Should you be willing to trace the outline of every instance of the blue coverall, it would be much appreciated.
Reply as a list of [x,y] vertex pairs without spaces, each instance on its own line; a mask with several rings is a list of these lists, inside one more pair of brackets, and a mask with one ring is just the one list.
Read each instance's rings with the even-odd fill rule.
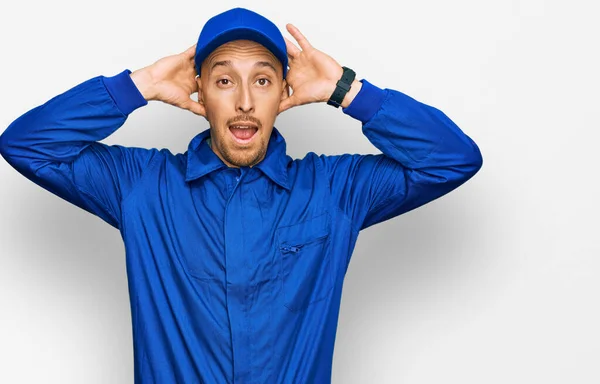
[[442,112],[396,90],[379,88],[362,78],[363,87],[343,113],[361,121],[363,133],[383,154],[318,155],[310,151],[303,159],[293,159],[286,154],[286,142],[277,128],[273,128],[265,159],[253,167],[228,168],[208,146],[209,128],[193,137],[186,152],[174,154],[167,149],[126,147],[99,143],[123,125],[130,113],[148,103],[137,89],[127,69],[113,77],[97,76],[77,85],[17,118],[0,137],[0,153],[12,167],[37,185],[99,217],[119,230],[124,241],[132,319],[135,383],[329,383],[343,282],[359,231],[430,202],[463,184],[479,170],[483,162],[479,147]]

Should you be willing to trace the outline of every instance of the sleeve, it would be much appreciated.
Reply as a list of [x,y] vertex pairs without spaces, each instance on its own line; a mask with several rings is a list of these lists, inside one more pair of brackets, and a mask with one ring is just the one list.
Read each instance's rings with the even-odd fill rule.
[[121,227],[121,202],[141,178],[143,170],[158,156],[159,150],[98,143],[123,125],[128,115],[136,109],[148,103],[141,94],[129,75],[131,71],[127,69],[112,77],[99,76],[89,79],[54,97],[45,103],[30,110],[12,122],[0,137],[0,153],[11,166],[28,179],[59,197],[99,217],[117,229]]
[[362,122],[363,133],[382,154],[364,154],[320,155],[319,159],[329,179],[333,200],[353,223],[355,230],[359,231],[414,209],[442,196],[464,183],[479,171],[483,162],[481,153],[475,142],[441,111],[418,101],[401,92],[390,89],[382,89],[362,79],[362,87],[348,107],[342,109],[344,113]]

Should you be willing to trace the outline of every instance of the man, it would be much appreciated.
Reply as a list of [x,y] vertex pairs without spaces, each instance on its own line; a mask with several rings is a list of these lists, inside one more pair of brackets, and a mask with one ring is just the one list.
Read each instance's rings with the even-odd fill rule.
[[[0,137],[0,152],[13,167],[36,184],[94,214],[120,230],[125,244],[132,317],[136,383],[329,383],[343,280],[360,230],[399,215],[446,194],[472,177],[483,165],[479,147],[444,114],[395,90],[379,88],[364,79],[356,81],[354,72],[312,46],[297,28],[288,23],[287,29],[300,46],[283,37],[275,25],[261,15],[239,7],[212,17],[204,26],[196,44],[181,54],[166,57],[133,73],[127,69],[116,76],[91,78],[17,118]],[[306,155],[302,160],[286,156],[286,143],[274,124],[277,115],[291,107],[316,102],[326,102],[361,122],[363,133],[383,154]],[[206,117],[211,127],[193,138],[184,154],[173,154],[167,149],[130,148],[98,143],[119,128],[134,110],[147,104],[149,100],[159,100]],[[198,102],[189,96],[198,93]]]

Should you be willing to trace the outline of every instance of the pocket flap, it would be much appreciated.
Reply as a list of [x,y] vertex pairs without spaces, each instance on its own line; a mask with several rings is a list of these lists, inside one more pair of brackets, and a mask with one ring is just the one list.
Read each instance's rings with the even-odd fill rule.
[[288,245],[299,245],[304,244],[316,239],[328,236],[330,232],[330,217],[328,212],[324,213],[301,222],[291,225],[278,227],[276,231],[279,245],[287,244]]

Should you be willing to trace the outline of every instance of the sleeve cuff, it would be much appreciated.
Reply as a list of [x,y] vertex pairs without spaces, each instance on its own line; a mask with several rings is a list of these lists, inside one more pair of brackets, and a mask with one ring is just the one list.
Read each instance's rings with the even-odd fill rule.
[[363,79],[361,81],[362,85],[361,89],[352,101],[346,108],[342,108],[343,113],[361,121],[363,124],[370,120],[380,108],[386,95],[385,89],[380,88],[370,83],[367,80]]
[[148,102],[143,96],[133,81],[130,76],[131,72],[129,69],[125,69],[124,71],[114,76],[108,77],[102,76],[102,79],[107,90],[114,101],[117,107],[124,115],[128,115],[136,109],[148,104]]

